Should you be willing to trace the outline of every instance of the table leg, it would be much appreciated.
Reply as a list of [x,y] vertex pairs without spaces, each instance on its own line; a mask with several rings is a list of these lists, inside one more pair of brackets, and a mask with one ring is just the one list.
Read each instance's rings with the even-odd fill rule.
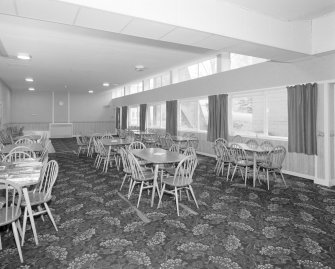
[[[22,191],[25,199],[26,205],[27,208],[30,221],[34,236],[36,245],[38,245],[38,239],[35,225],[33,213],[31,206],[27,188],[23,188]],[[24,239],[23,237],[22,240],[22,244],[23,246]],[[25,232],[26,231],[23,231],[23,235]]]
[[159,165],[157,164],[155,164],[154,177],[153,185],[152,198],[151,203],[151,207],[153,207],[155,195],[155,191],[157,187],[157,191],[159,195],[159,193],[157,180],[158,178],[158,169]]
[[255,187],[256,177],[257,162],[256,164],[257,157],[257,153],[255,151],[253,154],[253,163],[254,161],[253,166],[253,187]]

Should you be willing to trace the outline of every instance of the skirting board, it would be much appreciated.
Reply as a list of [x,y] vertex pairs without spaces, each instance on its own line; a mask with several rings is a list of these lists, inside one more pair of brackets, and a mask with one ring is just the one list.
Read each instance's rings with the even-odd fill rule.
[[50,135],[51,138],[67,138],[72,137],[73,131],[73,127],[72,123],[50,123],[49,127]]

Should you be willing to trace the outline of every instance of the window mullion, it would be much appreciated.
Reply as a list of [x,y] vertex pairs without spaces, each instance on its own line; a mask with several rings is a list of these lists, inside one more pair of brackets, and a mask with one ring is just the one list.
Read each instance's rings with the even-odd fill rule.
[[266,136],[270,135],[268,133],[269,125],[269,121],[268,123],[269,118],[268,111],[269,111],[268,104],[268,95],[266,92],[264,95],[265,99],[264,112],[264,135]]

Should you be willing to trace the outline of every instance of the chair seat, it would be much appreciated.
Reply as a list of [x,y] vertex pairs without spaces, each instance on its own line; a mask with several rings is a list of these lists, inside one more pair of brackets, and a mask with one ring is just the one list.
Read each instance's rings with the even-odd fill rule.
[[253,164],[253,161],[247,160],[240,160],[234,163],[240,166],[253,166],[254,162]]
[[154,178],[154,173],[150,171],[143,171],[144,179],[138,178],[133,178],[134,180],[139,181],[146,181],[153,180]]
[[273,165],[269,163],[266,163],[262,162],[264,163],[260,163],[257,165],[261,168],[270,169],[270,170],[275,169],[280,169],[283,167],[273,166]]
[[7,211],[7,220],[6,217],[6,210],[5,208],[1,208],[0,211],[0,226],[4,226],[5,225],[13,222],[18,219],[21,215],[21,211],[19,209],[16,215],[15,213],[12,217],[12,211],[10,210]]
[[[32,206],[47,202],[51,199],[51,195],[48,199],[44,198],[46,197],[46,193],[42,192],[37,192],[29,191],[28,193],[31,206]],[[25,206],[27,205],[25,200],[23,196],[23,198],[21,204],[21,206]]]
[[172,176],[164,178],[163,177],[162,183],[165,184],[170,185],[168,186],[182,187],[187,186],[191,184],[191,182],[174,182],[174,177],[170,177]]

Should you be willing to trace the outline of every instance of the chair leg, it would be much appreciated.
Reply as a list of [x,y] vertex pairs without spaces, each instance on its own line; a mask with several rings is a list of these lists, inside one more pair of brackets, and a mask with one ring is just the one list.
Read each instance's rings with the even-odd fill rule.
[[128,199],[129,199],[133,191],[134,187],[136,183],[136,182],[134,179],[133,181],[128,195]]
[[0,235],[0,250],[2,250],[2,244],[1,237],[1,233]]
[[16,244],[19,254],[21,263],[23,263],[23,259],[20,243],[19,235],[17,230],[16,223],[14,222],[12,222],[12,228]]
[[282,170],[279,170],[280,174],[285,185],[286,188],[287,186],[287,185],[283,175],[281,171]]
[[120,192],[122,188],[126,178],[127,178],[127,172],[124,177],[121,185],[120,190]]
[[232,181],[236,171],[237,167],[237,165],[235,165],[231,179],[231,181]]
[[139,194],[137,205],[137,209],[139,206],[140,200],[142,193],[144,184],[144,180],[143,182],[142,180]]
[[179,217],[179,208],[178,195],[178,191],[176,187],[175,188],[175,197],[177,210],[177,214]]
[[229,179],[230,170],[231,166],[231,163],[229,162],[227,174],[227,182]]
[[[40,205],[37,207],[39,212],[43,211],[41,206]],[[44,222],[44,216],[41,214],[42,221]]]
[[269,189],[269,171],[270,170],[266,169],[267,175],[267,181],[268,191]]
[[23,221],[22,236],[21,234],[22,240],[21,246],[22,245],[23,247],[24,241],[26,228],[27,218],[28,210],[26,206],[24,209]]
[[247,179],[248,171],[248,167],[246,165],[245,170],[245,185],[246,187]]
[[189,188],[193,198],[197,207],[198,208],[199,208],[195,195],[193,189],[191,185],[189,185]]
[[162,198],[165,190],[165,186],[167,185],[163,184],[163,188],[162,186],[161,191],[159,195],[159,202],[157,208],[159,208],[161,204]]
[[54,226],[56,231],[58,231],[56,224],[53,217],[50,209],[47,204],[48,203],[44,203],[45,208],[51,221]]

